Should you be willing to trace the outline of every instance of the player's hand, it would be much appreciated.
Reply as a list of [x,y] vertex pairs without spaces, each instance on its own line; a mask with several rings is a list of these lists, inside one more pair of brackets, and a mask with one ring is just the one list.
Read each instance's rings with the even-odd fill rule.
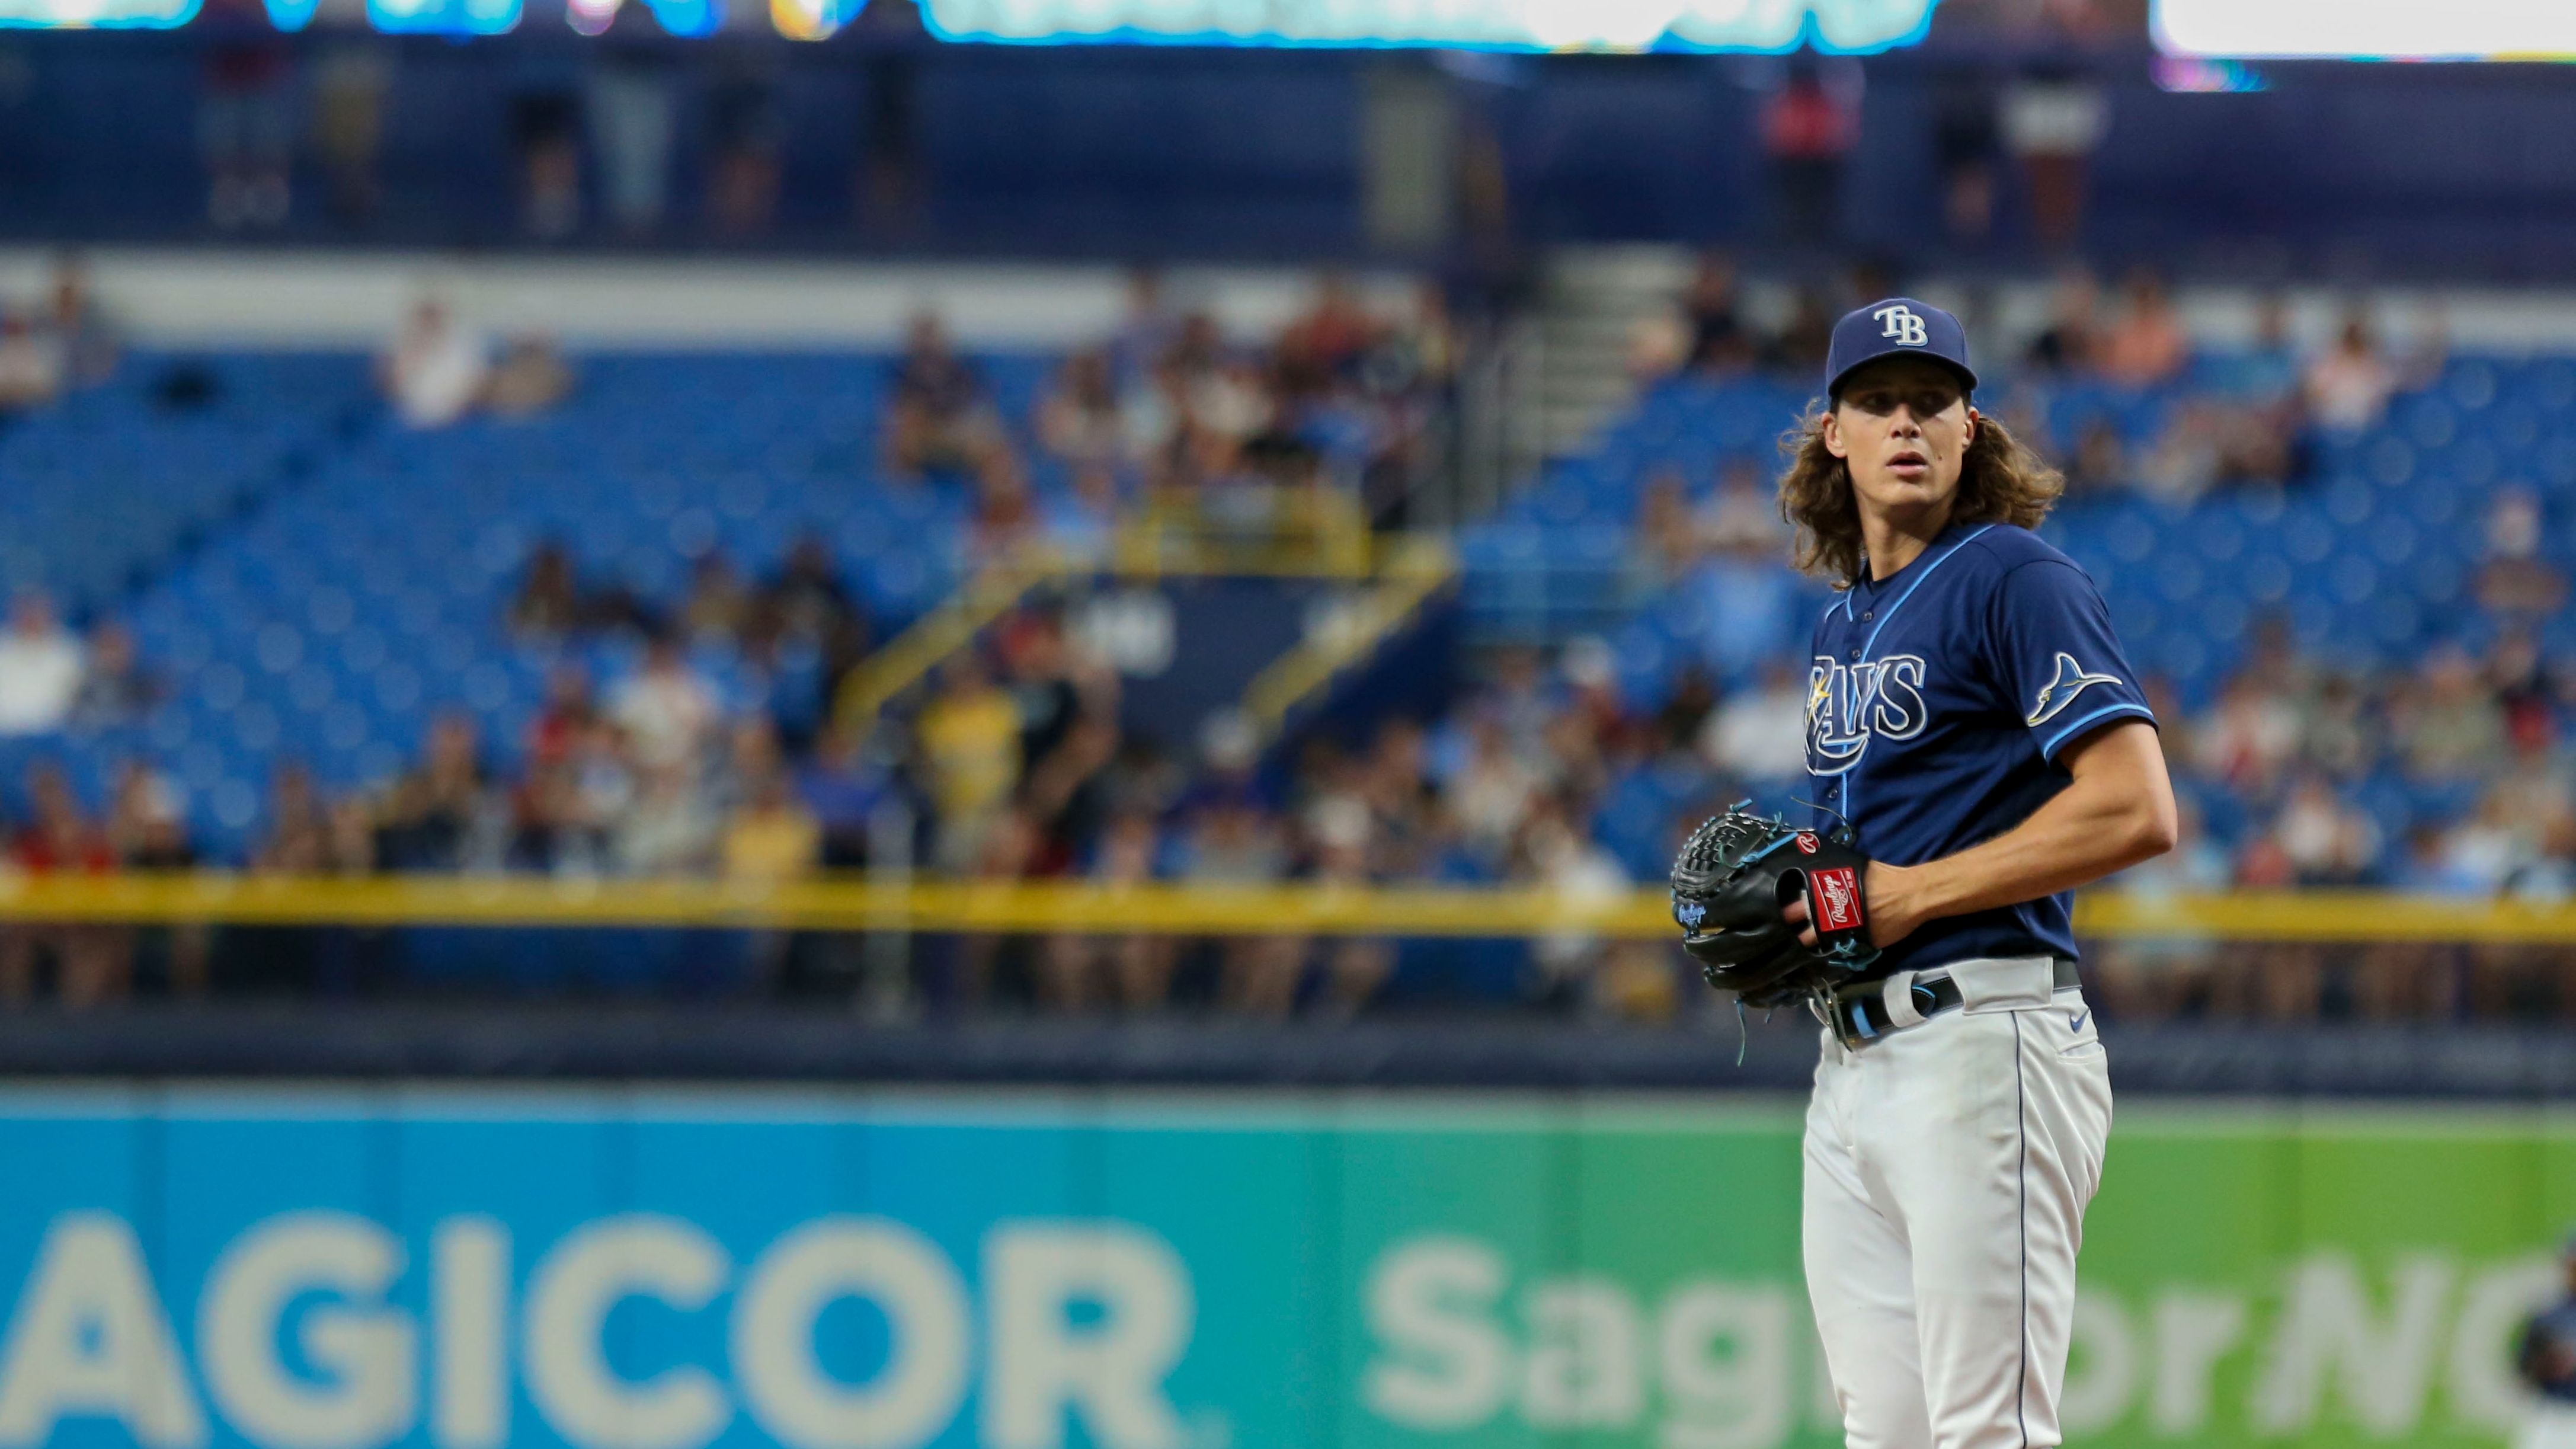
[[[1894,945],[1920,926],[1926,917],[1909,903],[1908,877],[1913,874],[1912,868],[1896,866],[1882,861],[1869,863],[1863,891],[1871,917],[1871,944],[1881,949]],[[1817,944],[1814,930],[1809,925],[1808,904],[1802,895],[1783,908],[1786,921],[1801,927],[1799,940],[1810,949]]]

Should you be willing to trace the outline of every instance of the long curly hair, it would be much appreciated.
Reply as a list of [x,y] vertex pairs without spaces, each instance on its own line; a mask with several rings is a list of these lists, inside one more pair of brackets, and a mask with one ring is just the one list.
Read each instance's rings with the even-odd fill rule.
[[[1780,447],[1789,464],[1777,483],[1781,516],[1796,529],[1794,562],[1801,571],[1830,580],[1839,589],[1858,581],[1866,565],[1864,540],[1848,464],[1828,451],[1821,431],[1829,403],[1812,406],[1798,424],[1782,436]],[[1978,414],[1974,437],[1964,456],[1952,522],[2003,522],[2035,529],[2063,493],[2066,479],[1992,416]]]

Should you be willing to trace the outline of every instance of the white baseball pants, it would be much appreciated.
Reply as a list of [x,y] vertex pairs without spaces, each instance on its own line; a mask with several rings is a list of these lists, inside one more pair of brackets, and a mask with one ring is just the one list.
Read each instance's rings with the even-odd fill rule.
[[1826,1032],[1805,1131],[1803,1246],[1806,1279],[1850,1449],[2042,1449],[2062,1443],[2057,1414],[2071,1337],[2083,1213],[2098,1186],[2112,1110],[2104,1052],[2079,989],[2055,990],[2048,958],[2019,958],[1954,964],[1964,1005],[1852,1050]]
[[2528,1416],[2514,1438],[2516,1449],[2576,1449],[2576,1406],[2558,1400],[2541,1400],[2530,1408]]

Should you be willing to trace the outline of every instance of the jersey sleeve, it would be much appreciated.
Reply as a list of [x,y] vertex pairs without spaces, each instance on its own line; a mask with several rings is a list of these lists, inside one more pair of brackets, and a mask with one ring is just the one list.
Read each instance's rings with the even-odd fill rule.
[[2053,763],[2061,749],[2097,728],[2125,717],[2155,721],[2111,626],[2105,604],[2089,578],[2071,564],[2047,558],[2027,563],[2006,572],[1996,596],[1992,645],[1996,677],[2009,705],[2021,716],[2043,758]]

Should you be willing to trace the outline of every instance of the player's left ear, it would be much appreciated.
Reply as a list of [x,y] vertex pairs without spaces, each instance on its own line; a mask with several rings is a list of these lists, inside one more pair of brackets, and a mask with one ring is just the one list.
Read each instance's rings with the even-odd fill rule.
[[1971,404],[1966,410],[1966,427],[1963,434],[1962,447],[1973,445],[1982,421],[1982,414]]

